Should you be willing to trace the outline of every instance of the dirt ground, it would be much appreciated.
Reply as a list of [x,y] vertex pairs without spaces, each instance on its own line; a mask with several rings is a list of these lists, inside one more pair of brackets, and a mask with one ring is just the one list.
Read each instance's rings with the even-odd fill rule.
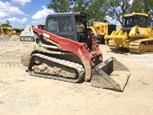
[[128,67],[131,73],[129,80],[124,92],[120,92],[92,87],[89,82],[85,82],[77,84],[70,83],[51,79],[47,79],[36,77],[31,76],[25,72],[26,68],[20,63],[19,46],[19,42],[15,41],[10,42],[0,42],[0,115],[138,115],[152,115],[153,113],[153,54],[142,54],[142,55],[126,53],[115,53],[110,51],[108,47],[104,45],[99,45],[103,53],[104,60],[110,57],[114,57]]

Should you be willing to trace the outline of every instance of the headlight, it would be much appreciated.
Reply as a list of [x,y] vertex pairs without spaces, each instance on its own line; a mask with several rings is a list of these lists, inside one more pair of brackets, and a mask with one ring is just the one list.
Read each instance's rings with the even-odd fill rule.
[[35,41],[33,36],[21,36],[20,38],[20,42],[21,41],[34,42]]

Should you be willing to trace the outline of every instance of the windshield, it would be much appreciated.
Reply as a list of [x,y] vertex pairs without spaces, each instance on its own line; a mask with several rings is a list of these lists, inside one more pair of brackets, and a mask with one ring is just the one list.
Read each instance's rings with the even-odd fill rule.
[[76,26],[77,32],[84,32],[85,27],[83,21],[77,20],[76,21]]
[[50,17],[47,22],[47,30],[51,32],[72,32],[73,31],[71,17],[69,16],[60,16],[58,17]]
[[130,17],[124,17],[124,25],[122,26],[127,27],[132,27],[137,25],[141,27],[147,27],[147,17],[143,16],[132,16]]

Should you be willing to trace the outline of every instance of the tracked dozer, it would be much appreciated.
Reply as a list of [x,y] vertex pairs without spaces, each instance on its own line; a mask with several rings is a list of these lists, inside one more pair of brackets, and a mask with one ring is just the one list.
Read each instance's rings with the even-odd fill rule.
[[[85,13],[79,12],[63,13],[51,14],[46,17],[45,30],[28,25],[21,34],[20,39],[21,62],[26,66],[28,66],[28,70],[29,74],[34,76],[59,80],[76,83],[82,81],[82,80],[87,81],[91,81],[92,86],[115,90],[119,91],[123,91],[125,86],[128,81],[130,74],[129,70],[122,64],[112,57],[107,60],[103,61],[102,54],[96,42],[92,41],[92,33],[88,33],[87,28],[86,22],[87,16]],[[84,28],[80,27],[82,24]]]
[[124,18],[123,25],[123,26],[118,29],[117,30],[112,32],[111,35],[106,35],[105,38],[105,42],[112,51],[120,50],[124,49],[128,49],[131,53],[137,53],[139,54],[144,53],[153,52],[153,28],[152,28],[147,24],[149,23],[148,18],[148,14],[142,13],[136,13],[134,12],[130,14],[125,14],[123,18]]

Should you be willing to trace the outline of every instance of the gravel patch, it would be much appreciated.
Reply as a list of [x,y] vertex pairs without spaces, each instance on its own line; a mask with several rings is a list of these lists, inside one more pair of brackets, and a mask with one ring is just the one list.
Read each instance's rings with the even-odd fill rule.
[[10,38],[5,36],[0,36],[0,42],[4,42],[15,41],[19,41],[19,39],[20,37],[16,35],[14,35]]
[[0,42],[6,42],[10,41],[10,38],[5,36],[0,36]]

